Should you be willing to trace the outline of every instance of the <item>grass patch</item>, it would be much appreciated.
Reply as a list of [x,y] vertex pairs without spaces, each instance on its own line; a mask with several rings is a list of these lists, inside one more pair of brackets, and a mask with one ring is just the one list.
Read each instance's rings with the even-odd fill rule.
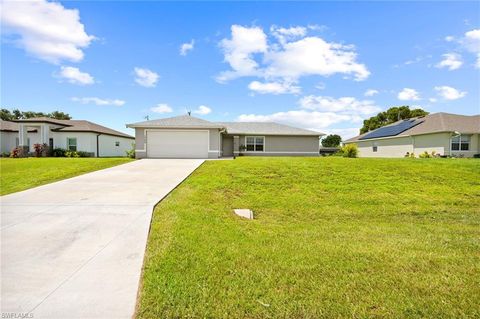
[[131,159],[125,158],[24,158],[18,159],[0,158],[0,182],[1,186],[0,195],[3,195],[24,190],[41,185],[57,181],[90,172],[122,164],[131,161]]
[[[211,161],[204,164],[178,188],[157,206],[153,217],[146,255],[144,274],[137,314],[138,318],[203,317],[208,318],[322,318],[411,317],[415,318],[480,317],[480,160],[430,159],[260,158],[244,158],[229,161]],[[251,221],[241,219],[232,213],[233,208],[249,208],[254,210],[256,219]]]

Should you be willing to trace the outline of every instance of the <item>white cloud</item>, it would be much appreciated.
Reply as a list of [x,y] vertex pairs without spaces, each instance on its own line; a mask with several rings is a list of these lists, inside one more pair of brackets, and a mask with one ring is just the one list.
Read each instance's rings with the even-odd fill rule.
[[146,87],[155,87],[157,82],[158,82],[159,76],[157,73],[148,69],[144,68],[135,67],[134,69],[135,77],[135,82],[140,85]]
[[410,101],[420,100],[420,97],[418,92],[414,89],[409,88],[405,88],[400,92],[399,92],[397,96],[399,100],[403,100]]
[[267,42],[267,37],[261,28],[257,27],[253,27],[249,28],[238,25],[231,25],[231,39],[224,39],[220,42],[220,46],[223,50],[225,63],[226,61],[233,70],[222,72],[217,78],[218,81],[222,82],[239,77],[258,75],[258,64],[253,58],[253,54],[266,52],[268,47]]
[[263,83],[258,81],[252,81],[248,86],[249,89],[257,93],[262,94],[275,94],[275,95],[288,93],[293,94],[297,94],[301,92],[301,88],[293,83],[289,82],[267,82]]
[[376,105],[373,101],[367,100],[358,100],[353,97],[344,97],[336,98],[325,96],[317,96],[311,95],[301,98],[299,101],[301,108],[309,110],[323,111],[334,112],[341,112],[345,114],[356,115],[369,115],[380,111],[382,109]]
[[447,36],[443,39],[447,42],[451,42],[455,40],[455,37],[450,35],[451,36]]
[[462,42],[465,47],[468,51],[473,53],[476,54],[476,61],[475,66],[476,68],[480,68],[480,29],[475,29],[465,33],[465,36]]
[[307,33],[307,28],[305,27],[299,26],[287,28],[282,27],[278,27],[274,25],[273,24],[270,29],[271,34],[282,44],[286,43],[288,41],[293,40],[300,37],[304,37]]
[[157,113],[169,113],[173,112],[173,109],[167,104],[161,103],[154,107],[150,108],[151,111]]
[[180,47],[180,55],[185,56],[187,55],[189,51],[193,50],[194,48],[195,41],[192,39],[191,41],[187,43],[183,43]]
[[320,90],[324,90],[326,88],[326,84],[322,82],[320,82],[316,84],[315,87],[316,89]]
[[95,82],[93,77],[89,74],[85,72],[80,72],[79,68],[73,67],[68,67],[62,66],[60,71],[57,75],[57,77],[67,80],[69,83],[81,85],[90,85],[94,83]]
[[307,36],[308,31],[312,28],[299,26],[288,28],[272,26],[270,30],[270,39],[261,27],[245,27],[234,24],[231,28],[231,38],[221,40],[220,45],[224,54],[224,59],[232,69],[221,73],[217,77],[218,81],[223,82],[240,77],[256,77],[264,79],[268,82],[282,82],[297,83],[300,77],[312,75],[328,76],[340,73],[352,77],[356,80],[365,80],[370,74],[365,65],[357,62],[357,56],[354,46],[328,42],[317,36]]
[[351,46],[334,43],[329,43],[318,37],[307,37],[294,42],[289,42],[283,45],[282,49],[269,51],[265,56],[265,60],[268,64],[264,74],[268,77],[279,77],[296,79],[303,76],[314,75],[329,76],[338,73],[353,75],[356,80],[365,80],[370,74],[365,65],[356,62],[356,54]]
[[364,96],[370,97],[375,95],[379,93],[379,91],[375,89],[368,89],[364,94]]
[[461,67],[463,63],[461,55],[460,55],[456,53],[448,53],[442,55],[444,59],[435,66],[438,68],[442,68],[446,67],[450,70],[455,70]]
[[437,99],[435,98],[429,98],[429,102],[433,103],[437,102]]
[[455,100],[459,99],[463,97],[467,94],[467,92],[463,92],[456,89],[452,87],[446,86],[436,86],[434,89],[436,90],[438,95],[444,99],[447,100]]
[[82,104],[95,104],[101,106],[113,105],[114,106],[121,106],[125,104],[125,100],[115,99],[104,99],[96,97],[80,97],[82,98],[76,97],[72,97],[71,100],[75,102],[78,102]]
[[2,34],[17,36],[13,40],[15,44],[24,49],[27,53],[45,61],[56,64],[65,60],[74,62],[78,62],[82,60],[84,56],[83,49],[87,47],[95,37],[86,33],[84,25],[80,21],[79,11],[75,9],[67,9],[58,2],[48,2],[44,0],[38,0],[34,1],[2,1],[1,13],[2,17]]
[[202,105],[198,107],[198,109],[193,111],[193,113],[201,115],[206,115],[212,112],[212,109],[207,106],[203,105]]
[[358,121],[359,119],[348,115],[333,113],[335,112],[324,112],[301,110],[292,110],[290,111],[273,113],[265,115],[249,114],[242,114],[235,120],[242,122],[276,122],[294,126],[314,130],[321,131],[331,125],[345,121]]
[[465,33],[464,38],[462,42],[466,49],[474,53],[480,53],[480,29],[475,29],[469,31]]

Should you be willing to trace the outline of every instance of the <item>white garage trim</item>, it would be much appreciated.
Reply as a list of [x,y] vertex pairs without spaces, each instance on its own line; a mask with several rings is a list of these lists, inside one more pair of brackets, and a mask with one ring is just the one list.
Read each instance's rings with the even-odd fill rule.
[[145,129],[144,132],[145,136],[144,137],[144,150],[148,159],[149,155],[149,154],[147,146],[148,144],[148,133],[152,133],[171,132],[185,132],[189,133],[198,132],[206,132],[207,144],[207,151],[206,149],[207,154],[209,153],[216,152],[220,152],[217,150],[210,150],[210,131],[208,130],[201,130],[183,129],[185,130],[179,129]]

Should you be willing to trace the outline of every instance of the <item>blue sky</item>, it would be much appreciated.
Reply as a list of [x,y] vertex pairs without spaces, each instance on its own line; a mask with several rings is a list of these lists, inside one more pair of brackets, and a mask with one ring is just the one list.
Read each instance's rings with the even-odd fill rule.
[[304,3],[282,2],[194,2],[75,2],[24,1],[2,3],[1,107],[40,111],[62,110],[77,119],[85,119],[129,133],[124,124],[143,120],[148,115],[150,119],[179,115],[190,109],[196,116],[215,121],[275,121],[329,133],[339,133],[345,138],[355,136],[362,120],[390,107],[401,105],[419,106],[431,112],[447,112],[465,114],[480,114],[480,2],[308,2]]

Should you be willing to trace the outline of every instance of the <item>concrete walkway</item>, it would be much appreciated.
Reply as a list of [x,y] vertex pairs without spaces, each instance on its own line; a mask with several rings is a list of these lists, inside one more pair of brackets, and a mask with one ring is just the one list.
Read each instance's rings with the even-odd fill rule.
[[17,193],[0,197],[1,207],[1,313],[32,313],[34,318],[131,318],[134,312],[141,269],[153,206],[174,188],[201,164],[203,160],[145,159],[80,176]]

